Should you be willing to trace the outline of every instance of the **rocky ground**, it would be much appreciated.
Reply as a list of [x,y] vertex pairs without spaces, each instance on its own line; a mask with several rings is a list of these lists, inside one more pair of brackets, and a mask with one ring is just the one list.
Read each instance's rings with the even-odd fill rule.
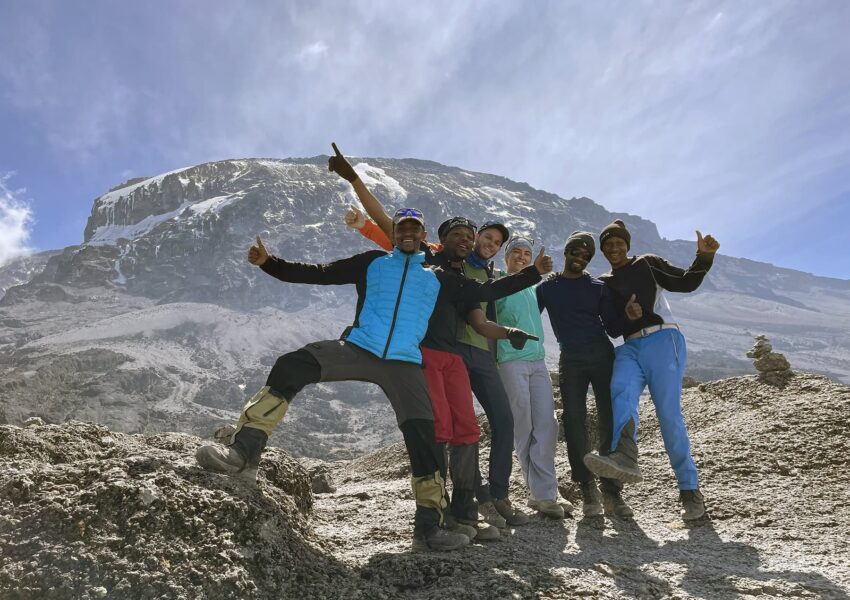
[[[191,455],[201,440],[184,434],[126,435],[88,424],[0,426],[0,598],[350,598],[848,598],[850,587],[850,501],[846,483],[849,443],[850,388],[816,375],[796,374],[782,388],[768,385],[749,375],[687,388],[683,402],[711,518],[686,527],[678,517],[677,493],[649,401],[643,405],[640,441],[645,482],[628,487],[625,494],[637,513],[634,521],[570,518],[560,522],[534,517],[529,525],[504,532],[503,539],[443,555],[409,553],[412,501],[403,448],[397,444],[356,460],[333,463],[300,463],[277,449],[266,453],[259,492],[196,468]],[[334,492],[312,494],[307,469],[329,472],[337,486]],[[562,444],[557,459],[564,497],[578,504]],[[524,486],[516,470],[511,490],[516,503],[525,504]]]

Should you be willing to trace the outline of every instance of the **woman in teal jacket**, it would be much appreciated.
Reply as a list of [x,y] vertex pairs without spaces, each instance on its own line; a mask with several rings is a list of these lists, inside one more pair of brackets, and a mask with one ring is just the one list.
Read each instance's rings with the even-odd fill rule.
[[[529,340],[520,351],[502,340],[498,340],[497,355],[500,375],[509,398],[514,421],[514,444],[524,478],[531,494],[529,506],[552,518],[564,518],[564,509],[558,502],[558,492],[554,461],[557,442],[558,425],[554,413],[553,391],[550,376],[544,360],[543,327],[534,286],[496,301],[497,322],[502,326],[520,328],[538,337],[539,341]],[[505,248],[505,259],[508,275],[521,270],[533,261],[532,240],[518,236],[511,239]]]

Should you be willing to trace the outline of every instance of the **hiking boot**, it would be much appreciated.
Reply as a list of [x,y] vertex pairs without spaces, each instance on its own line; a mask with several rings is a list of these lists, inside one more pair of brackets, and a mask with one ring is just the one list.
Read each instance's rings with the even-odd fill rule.
[[583,502],[582,508],[584,517],[591,517],[603,515],[603,508],[602,499],[598,487],[594,481],[580,483],[580,486]]
[[638,452],[637,445],[634,439],[634,422],[631,418],[628,423],[623,427],[616,450],[607,456],[589,453],[584,456],[584,464],[595,474],[604,478],[617,479],[623,482],[632,483],[640,482],[643,478],[638,463]]
[[474,521],[462,519],[456,519],[459,523],[472,529],[475,531],[475,541],[492,541],[502,538],[498,528],[489,524],[485,521]]
[[478,510],[479,514],[484,518],[485,522],[497,528],[502,529],[507,527],[507,522],[500,514],[491,500],[487,502],[479,503]]
[[196,450],[196,460],[199,465],[206,470],[214,472],[227,474],[239,480],[256,486],[260,455],[266,444],[268,436],[261,430],[250,427],[242,427],[233,437],[233,444],[225,446],[218,443],[202,446]]
[[682,519],[686,521],[696,520],[702,518],[706,513],[704,497],[697,488],[696,490],[680,490],[679,499],[683,509],[681,512]]
[[628,519],[634,517],[634,512],[627,503],[623,499],[620,491],[603,490],[602,495],[604,510],[606,515],[624,519]]
[[557,500],[541,500],[537,502],[537,511],[544,516],[555,519],[563,519],[565,515],[564,507],[559,504]]
[[508,525],[515,526],[526,525],[529,521],[529,516],[513,507],[508,497],[503,499],[494,499],[493,502],[494,507],[503,518]]
[[416,552],[422,552],[433,551],[438,552],[454,550],[468,545],[470,541],[468,537],[461,533],[452,532],[436,526],[430,533],[426,534],[415,533],[412,545],[412,550]]
[[470,525],[462,522],[456,519],[452,516],[448,514],[444,514],[444,526],[447,531],[466,535],[469,539],[471,541],[476,538],[478,533],[476,527]]

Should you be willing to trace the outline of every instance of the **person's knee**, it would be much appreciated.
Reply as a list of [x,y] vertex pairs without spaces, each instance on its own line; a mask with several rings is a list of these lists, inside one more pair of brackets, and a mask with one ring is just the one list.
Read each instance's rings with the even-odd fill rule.
[[293,352],[282,355],[276,361],[267,379],[267,385],[273,390],[290,400],[307,384],[319,381],[321,374],[321,368],[314,356],[302,348]]

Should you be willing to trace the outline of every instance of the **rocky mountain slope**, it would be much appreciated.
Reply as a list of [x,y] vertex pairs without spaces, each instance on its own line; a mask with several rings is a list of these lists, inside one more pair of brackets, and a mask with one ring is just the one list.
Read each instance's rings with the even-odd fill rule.
[[[287,258],[324,262],[371,248],[368,242],[341,224],[345,208],[354,199],[349,185],[327,170],[325,157],[280,160],[262,159],[219,161],[125,182],[94,201],[81,245],[35,255],[0,268],[0,287],[6,290],[0,302],[0,419],[15,424],[34,414],[56,423],[69,419],[91,419],[123,432],[183,431],[198,434],[234,417],[245,397],[261,386],[276,357],[311,340],[336,338],[354,315],[353,290],[348,286],[295,286],[274,281],[246,262],[245,251],[258,232],[272,251]],[[675,319],[682,324],[689,343],[689,374],[701,380],[753,372],[743,357],[755,333],[765,333],[797,368],[826,373],[835,379],[850,381],[850,282],[819,277],[733,257],[721,256],[698,294],[667,296]],[[389,206],[420,206],[434,225],[451,214],[501,218],[513,228],[546,243],[558,261],[563,240],[574,228],[598,231],[615,217],[624,218],[633,234],[635,253],[656,252],[682,265],[691,263],[694,243],[661,239],[654,224],[634,215],[615,215],[587,198],[565,199],[498,176],[470,172],[424,160],[352,159],[365,182]],[[297,402],[308,409],[287,423],[275,441],[300,455],[350,458],[396,438],[392,415],[378,390],[362,383],[311,387]],[[549,360],[558,359],[551,330],[547,338]],[[597,274],[608,268],[599,254],[590,267]]]
[[[89,424],[0,426],[0,597],[13,599],[48,598],[458,598],[618,599],[623,598],[844,598],[850,596],[850,555],[846,543],[850,530],[850,504],[845,480],[850,439],[846,417],[850,412],[850,387],[816,375],[796,373],[782,386],[770,386],[752,375],[716,381],[685,390],[683,405],[711,518],[686,527],[679,519],[675,485],[650,403],[642,405],[640,443],[645,482],[627,487],[625,494],[637,513],[633,521],[572,517],[560,522],[534,517],[529,525],[504,532],[502,539],[446,554],[409,553],[412,498],[403,446],[396,444],[355,460],[303,465],[274,447],[265,453],[258,491],[196,468],[192,456],[201,440],[184,434],[127,435]],[[557,466],[564,498],[577,503],[562,442],[558,448]],[[337,485],[335,492],[312,494],[308,470],[330,472]],[[510,489],[515,503],[523,505],[527,495],[517,470]]]

